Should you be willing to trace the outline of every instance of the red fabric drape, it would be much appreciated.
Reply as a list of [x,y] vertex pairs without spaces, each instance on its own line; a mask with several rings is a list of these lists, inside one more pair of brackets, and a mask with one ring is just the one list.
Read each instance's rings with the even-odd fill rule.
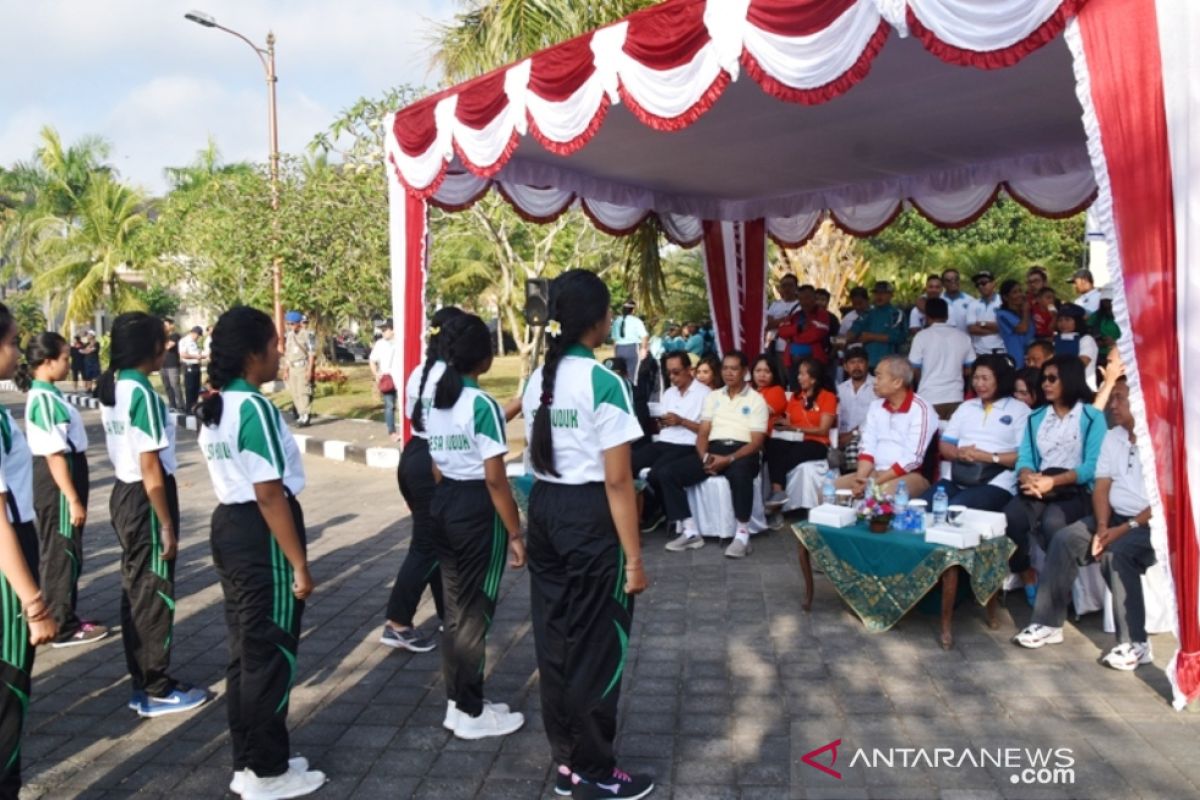
[[428,232],[427,204],[425,200],[415,196],[410,192],[405,192],[405,230],[405,282],[403,316],[400,344],[402,355],[403,375],[396,377],[399,411],[403,419],[403,438],[406,443],[411,436],[411,422],[406,412],[404,381],[423,361],[425,318],[425,302],[424,295],[426,279]]
[[692,61],[700,49],[712,39],[704,23],[705,0],[677,0],[629,17],[629,27],[623,49],[629,55],[644,65],[657,70],[664,70],[684,65]]
[[714,332],[718,348],[723,353],[735,348],[732,326],[732,312],[726,274],[725,226],[719,221],[706,220],[703,224],[703,248],[707,285],[713,317]]
[[1178,688],[1190,701],[1200,695],[1200,621],[1197,617],[1200,561],[1192,515],[1186,457],[1183,450],[1184,408],[1180,371],[1176,306],[1177,267],[1171,172],[1154,0],[1092,0],[1080,11],[1079,22],[1089,71],[1092,96],[1109,173],[1115,222],[1134,337],[1165,515],[1179,622],[1180,652],[1175,663]]
[[742,227],[745,240],[742,251],[746,255],[738,283],[741,326],[741,347],[752,359],[762,345],[766,301],[765,275],[766,271],[766,246],[767,240],[765,218],[745,222]]
[[844,13],[855,5],[856,0],[751,0],[746,17],[754,26],[774,34],[789,37],[809,36],[825,29]]
[[707,282],[716,337],[721,352],[737,349],[752,357],[760,350],[765,312],[766,234],[765,220],[759,219],[746,222],[727,222],[707,220],[703,223],[703,249]]

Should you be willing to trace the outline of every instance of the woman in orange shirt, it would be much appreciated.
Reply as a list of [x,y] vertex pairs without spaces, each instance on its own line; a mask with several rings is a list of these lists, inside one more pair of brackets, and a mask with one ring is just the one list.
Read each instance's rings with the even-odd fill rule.
[[805,359],[799,364],[798,377],[799,388],[786,406],[787,416],[776,423],[774,431],[788,431],[803,434],[803,440],[796,441],[772,437],[766,441],[766,459],[773,492],[767,504],[783,504],[786,500],[784,489],[788,472],[802,463],[826,458],[830,441],[830,431],[836,419],[837,409],[837,396],[822,387],[823,367],[813,359]]
[[767,355],[763,354],[757,357],[753,364],[751,374],[753,382],[753,386],[762,396],[770,411],[768,422],[767,435],[770,436],[771,432],[778,421],[782,419],[787,403],[786,393],[782,385],[782,381],[771,359]]

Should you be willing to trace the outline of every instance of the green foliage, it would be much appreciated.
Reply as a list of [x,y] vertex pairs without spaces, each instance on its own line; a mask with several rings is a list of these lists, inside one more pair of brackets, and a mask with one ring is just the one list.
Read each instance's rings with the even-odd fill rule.
[[18,330],[18,341],[21,349],[24,350],[31,338],[47,329],[47,321],[40,301],[31,291],[9,293],[3,301],[12,314]]
[[144,305],[148,312],[159,317],[173,317],[177,314],[182,302],[180,297],[172,290],[159,284],[152,284],[144,288],[135,288],[134,293]]

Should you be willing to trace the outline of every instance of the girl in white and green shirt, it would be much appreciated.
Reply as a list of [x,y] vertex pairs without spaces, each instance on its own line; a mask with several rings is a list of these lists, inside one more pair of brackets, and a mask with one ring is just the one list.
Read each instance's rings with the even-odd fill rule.
[[319,789],[326,780],[323,772],[308,769],[307,759],[291,757],[287,725],[288,701],[294,684],[304,602],[314,587],[307,560],[303,513],[297,498],[306,483],[300,450],[277,409],[256,387],[277,377],[280,358],[278,339],[270,317],[258,310],[240,305],[222,314],[212,332],[208,383],[216,390],[201,402],[199,442],[219,504],[212,514],[211,545],[224,596],[229,633],[230,660],[225,678],[233,758],[232,792],[247,797],[301,797]]
[[27,392],[25,419],[28,442],[34,457],[34,495],[40,546],[40,574],[42,591],[58,626],[59,635],[53,646],[62,647],[92,643],[105,638],[109,632],[106,626],[79,618],[76,612],[78,583],[83,561],[83,530],[86,519],[89,490],[88,439],[81,415],[62,395],[54,383],[67,379],[70,367],[70,349],[65,339],[55,332],[44,332],[33,339],[27,348],[26,362],[15,378],[18,387]]
[[97,383],[107,451],[117,477],[110,498],[110,514],[121,548],[122,601],[121,606],[122,637],[133,688],[129,707],[141,716],[150,717],[193,710],[210,699],[206,690],[176,681],[169,673],[175,605],[175,561],[179,523],[179,507],[176,483],[175,420],[149,382],[149,374],[160,370],[165,352],[165,329],[160,319],[141,311],[118,315],[111,331],[109,365]]

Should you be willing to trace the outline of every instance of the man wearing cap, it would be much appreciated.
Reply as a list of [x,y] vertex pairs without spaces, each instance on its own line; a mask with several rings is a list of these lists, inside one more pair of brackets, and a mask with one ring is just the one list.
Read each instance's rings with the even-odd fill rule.
[[1087,316],[1094,314],[1099,310],[1101,298],[1101,291],[1095,288],[1093,275],[1087,268],[1076,271],[1073,277],[1074,286],[1077,293],[1074,303],[1083,308]]
[[300,312],[290,311],[284,317],[289,329],[285,339],[284,360],[284,376],[293,400],[294,413],[298,424],[302,427],[309,426],[315,364],[315,347],[312,339],[304,329],[305,318]]
[[893,287],[888,281],[877,281],[873,288],[874,306],[854,323],[848,338],[853,343],[861,343],[865,348],[872,371],[884,357],[898,352],[907,335],[903,311],[892,306]]
[[624,358],[635,385],[637,381],[638,366],[648,353],[649,334],[642,320],[633,314],[636,305],[633,299],[627,299],[622,306],[622,314],[613,319],[610,335],[615,347],[615,357]]
[[184,412],[189,414],[193,411],[199,396],[201,383],[203,356],[199,341],[200,337],[203,333],[203,328],[199,326],[193,326],[179,342],[179,357],[183,368],[184,378]]
[[992,273],[984,271],[973,276],[973,281],[981,296],[972,304],[968,314],[968,331],[971,335],[977,355],[1004,354],[1006,350],[1003,339],[1000,335],[996,315],[1002,304]]

